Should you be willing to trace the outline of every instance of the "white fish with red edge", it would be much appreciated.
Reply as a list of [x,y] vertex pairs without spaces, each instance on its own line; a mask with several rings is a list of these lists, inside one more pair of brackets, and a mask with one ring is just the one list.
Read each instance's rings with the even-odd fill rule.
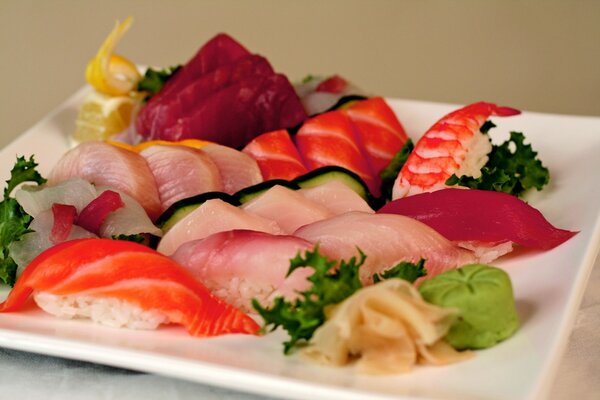
[[374,213],[374,211],[362,197],[345,184],[338,180],[332,180],[313,187],[297,190],[302,196],[323,206],[336,215],[352,211],[360,211],[370,213]]
[[242,229],[258,231],[274,234],[281,234],[282,232],[277,222],[252,214],[219,199],[211,199],[203,203],[197,208],[179,221],[167,231],[159,243],[157,250],[166,255],[171,255],[183,244],[190,241],[205,238],[215,233],[237,229]]
[[161,204],[154,177],[144,158],[137,153],[102,142],[94,141],[83,143],[67,152],[58,162],[48,176],[48,185],[55,185],[68,179],[78,177],[96,185],[100,185],[125,192],[141,204],[152,221],[156,219],[162,211]]
[[267,305],[274,296],[283,296],[288,299],[296,297],[298,291],[308,289],[309,283],[306,279],[313,271],[308,268],[297,268],[290,276],[286,276],[290,266],[290,260],[298,254],[312,249],[315,245],[303,239],[287,235],[274,235],[262,232],[243,230],[233,230],[214,234],[204,239],[191,241],[180,246],[171,258],[184,267],[216,295],[228,303],[245,311],[252,311],[251,299],[255,298],[263,305]]
[[73,205],[79,213],[92,201],[96,198],[98,194],[96,188],[92,184],[85,180],[78,178],[73,178],[61,182],[53,186],[44,185],[42,186],[30,186],[26,185],[18,189],[15,193],[15,198],[27,214],[35,218],[41,212],[51,209],[52,205],[56,203]]
[[198,149],[183,146],[169,145],[154,145],[144,149],[140,153],[146,160],[155,179],[163,211],[179,200],[207,192],[223,190],[223,184],[218,167],[209,155]]
[[201,150],[207,154],[214,162],[217,166],[220,173],[223,185],[223,191],[229,194],[233,194],[242,189],[259,183],[263,181],[262,175],[259,167],[256,161],[248,155],[232,148],[214,143],[202,146]]
[[333,216],[333,213],[323,206],[306,198],[296,191],[279,185],[275,185],[257,197],[242,205],[241,208],[249,213],[265,218],[275,220],[285,234],[290,234],[300,227],[307,224]]
[[338,259],[347,259],[358,254],[358,247],[367,257],[360,271],[360,277],[363,284],[370,284],[374,273],[381,273],[402,261],[416,262],[423,257],[426,261],[425,266],[428,272],[427,278],[432,277],[446,270],[478,261],[472,252],[458,247],[426,225],[412,218],[389,214],[372,214],[360,212],[349,212],[305,226],[297,230],[294,235],[319,245],[329,256]]

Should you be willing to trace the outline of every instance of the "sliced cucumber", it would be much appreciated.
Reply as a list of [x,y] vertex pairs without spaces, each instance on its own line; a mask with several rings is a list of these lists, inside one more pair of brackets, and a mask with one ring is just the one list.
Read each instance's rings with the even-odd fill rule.
[[297,178],[292,181],[301,188],[310,188],[335,180],[341,181],[363,198],[365,201],[370,202],[372,197],[364,181],[355,173],[342,167],[336,166],[325,166],[309,172]]
[[349,108],[351,106],[356,102],[365,100],[368,98],[367,97],[359,95],[348,95],[341,97],[334,105],[324,112],[334,111],[336,110]]
[[167,210],[162,213],[155,223],[165,234],[169,229],[208,200],[215,199],[219,199],[236,206],[240,204],[235,197],[222,192],[207,192],[198,195],[180,200],[170,206]]
[[296,190],[300,188],[297,184],[292,181],[288,181],[283,179],[272,179],[274,180],[265,181],[249,187],[243,189],[234,194],[233,197],[241,204],[247,203],[249,201],[257,197],[266,191],[274,186],[278,185],[283,186],[290,189]]

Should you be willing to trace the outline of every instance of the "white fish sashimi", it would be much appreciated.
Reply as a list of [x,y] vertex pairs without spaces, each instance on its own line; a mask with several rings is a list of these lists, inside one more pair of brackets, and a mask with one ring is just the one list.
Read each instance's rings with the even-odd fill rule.
[[298,254],[312,249],[314,245],[307,241],[293,236],[283,235],[273,235],[261,232],[244,230],[234,230],[214,234],[204,239],[188,242],[179,247],[171,258],[187,269],[216,295],[231,304],[248,312],[252,312],[251,299],[256,298],[262,305],[267,305],[273,296],[283,296],[289,299],[295,297],[298,291],[308,289],[309,283],[305,278],[313,272],[308,268],[297,268],[288,278],[286,275],[290,266],[290,260]]
[[307,224],[333,216],[333,213],[323,206],[306,198],[296,191],[279,185],[275,185],[257,197],[242,205],[242,209],[250,213],[258,216],[276,221],[285,234],[290,234],[300,227]]
[[282,230],[275,221],[252,214],[218,199],[212,199],[206,201],[196,209],[179,221],[166,232],[159,244],[157,250],[166,255],[171,255],[184,243],[194,240],[205,238],[215,233],[237,229],[241,229],[259,231],[274,234],[281,234]]
[[156,182],[163,211],[179,200],[207,192],[223,190],[223,185],[218,167],[212,159],[201,150],[183,146],[165,145],[153,145],[139,152],[147,162]]
[[67,152],[58,162],[48,176],[48,185],[54,185],[71,178],[78,177],[99,186],[104,186],[125,192],[139,202],[153,221],[161,214],[161,204],[155,180],[149,167],[144,158],[137,153],[102,142],[96,141],[83,143]]
[[16,200],[23,208],[25,212],[34,218],[41,212],[51,209],[53,203],[74,205],[78,213],[93,200],[97,197],[97,192],[95,187],[91,183],[79,178],[74,178],[59,183],[53,186],[25,186],[16,191],[15,196]]
[[311,188],[303,188],[298,191],[302,196],[323,206],[336,215],[352,211],[358,211],[370,213],[374,213],[374,211],[363,198],[345,184],[338,180],[333,180]]
[[305,226],[296,231],[294,235],[319,245],[330,256],[340,259],[347,259],[358,255],[357,247],[367,256],[365,263],[361,268],[360,275],[363,284],[371,284],[373,274],[382,272],[403,261],[416,262],[422,258],[426,260],[425,265],[428,272],[427,277],[432,277],[446,270],[478,261],[471,251],[459,248],[425,224],[411,218],[393,214],[373,214],[358,212],[350,212]]
[[242,152],[232,148],[214,143],[206,145],[201,148],[216,164],[220,173],[223,184],[223,191],[229,194],[233,194],[242,189],[262,182],[263,178],[259,167],[256,161],[248,155]]

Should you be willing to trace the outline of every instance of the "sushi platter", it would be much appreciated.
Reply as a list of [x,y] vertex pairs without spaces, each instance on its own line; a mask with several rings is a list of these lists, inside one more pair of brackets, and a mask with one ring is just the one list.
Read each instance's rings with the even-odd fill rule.
[[[527,193],[526,200],[557,226],[579,231],[572,239],[549,251],[519,249],[495,262],[510,275],[521,326],[514,336],[492,348],[480,351],[471,360],[443,367],[420,366],[408,374],[378,376],[360,375],[350,367],[333,368],[305,362],[301,354],[281,355],[281,342],[286,339],[282,330],[265,336],[232,335],[204,338],[191,337],[178,325],[161,326],[156,332],[120,329],[98,325],[86,320],[65,320],[56,318],[30,305],[18,313],[0,313],[0,346],[13,349],[92,362],[159,374],[246,392],[284,398],[345,399],[379,398],[434,399],[485,399],[544,398],[550,386],[566,344],[589,275],[600,247],[600,188],[595,172],[600,170],[600,118],[567,116],[525,112],[504,120],[494,132],[493,141],[503,141],[510,131],[524,131],[552,173],[550,184],[543,191]],[[0,152],[0,170],[6,179],[17,154],[34,154],[41,173],[46,176],[70,146],[69,133],[80,105],[91,89],[84,88]],[[415,140],[441,116],[457,108],[453,105],[395,99],[385,99],[402,123],[409,137]]]

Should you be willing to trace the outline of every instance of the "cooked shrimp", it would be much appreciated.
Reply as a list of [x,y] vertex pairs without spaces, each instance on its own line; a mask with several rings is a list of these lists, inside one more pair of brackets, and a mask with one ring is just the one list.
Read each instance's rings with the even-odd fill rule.
[[501,107],[491,103],[478,102],[452,112],[439,120],[420,138],[396,179],[393,189],[393,199],[399,198],[418,193],[435,191],[446,187],[445,182],[452,174],[472,176],[476,178],[480,176],[482,168],[488,160],[488,155],[491,150],[491,144],[487,137],[479,130],[490,116],[510,116],[520,114],[519,110],[507,107]]

